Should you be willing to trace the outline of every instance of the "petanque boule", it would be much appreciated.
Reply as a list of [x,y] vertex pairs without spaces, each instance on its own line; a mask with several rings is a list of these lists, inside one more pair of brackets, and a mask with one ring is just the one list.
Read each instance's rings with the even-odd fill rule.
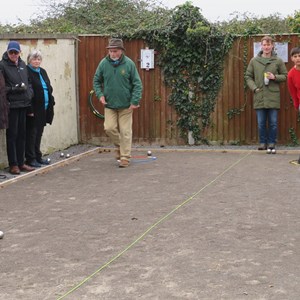
[[50,164],[51,163],[51,159],[49,158],[47,158],[47,162]]
[[152,152],[149,150],[147,153],[148,158],[149,157],[152,156]]
[[4,236],[4,234],[1,230],[0,232],[0,238],[1,240]]
[[66,155],[66,158],[70,158],[70,154],[68,152]]
[[64,157],[64,153],[62,151],[60,154],[61,159],[62,158]]

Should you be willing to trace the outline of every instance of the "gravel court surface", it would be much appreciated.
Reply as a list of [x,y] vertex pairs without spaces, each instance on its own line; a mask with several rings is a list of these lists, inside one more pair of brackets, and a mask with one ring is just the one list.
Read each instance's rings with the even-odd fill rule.
[[[6,236],[0,242],[0,299],[105,299],[297,299],[300,292],[299,250],[299,218],[300,166],[288,163],[295,158],[295,153],[279,153],[275,155],[268,155],[255,151],[152,151],[157,159],[150,162],[140,163],[134,160],[129,168],[119,169],[113,159],[113,153],[96,151],[60,165],[5,186],[1,191],[0,224]],[[67,295],[77,285],[81,285]],[[140,152],[133,153],[139,156]]]

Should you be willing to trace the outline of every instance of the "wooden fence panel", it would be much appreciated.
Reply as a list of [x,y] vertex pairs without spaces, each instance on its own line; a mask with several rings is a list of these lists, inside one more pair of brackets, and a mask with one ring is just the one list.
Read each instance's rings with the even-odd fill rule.
[[[252,92],[245,88],[244,75],[245,70],[253,54],[253,42],[260,42],[261,36],[246,38],[236,38],[232,48],[225,59],[224,77],[223,84],[217,99],[215,110],[212,114],[212,124],[206,134],[209,141],[226,144],[256,144],[258,139],[256,117],[252,102],[253,98]],[[146,48],[146,43],[141,40],[124,41],[127,56],[135,62],[142,80],[144,89],[140,108],[134,112],[133,133],[133,143],[141,144],[176,145],[188,143],[180,137],[180,131],[177,127],[177,115],[175,110],[167,103],[171,90],[165,86],[162,73],[158,66],[148,71],[140,68],[140,50]],[[79,114],[81,141],[87,143],[101,144],[110,143],[103,129],[103,121],[94,115],[88,105],[89,92],[93,89],[93,77],[99,62],[107,53],[106,47],[108,43],[108,37],[90,35],[88,36],[79,36],[78,49]],[[300,136],[300,130],[296,111],[295,113],[285,82],[281,86],[281,109],[279,115],[278,144],[288,144],[291,140],[289,129],[294,128],[296,134]],[[275,39],[279,42],[288,42],[290,52],[291,48],[299,45],[299,35],[282,35]],[[93,102],[98,111],[103,113],[103,109],[94,95]],[[240,110],[239,114],[233,114],[230,119],[227,114],[233,110]],[[290,59],[286,65],[288,70],[293,66]]]

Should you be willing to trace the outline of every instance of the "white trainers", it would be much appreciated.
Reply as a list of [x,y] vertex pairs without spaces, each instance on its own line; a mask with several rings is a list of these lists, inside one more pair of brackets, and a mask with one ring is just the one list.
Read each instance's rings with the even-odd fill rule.
[[276,154],[276,150],[274,146],[269,146],[267,150],[267,154]]

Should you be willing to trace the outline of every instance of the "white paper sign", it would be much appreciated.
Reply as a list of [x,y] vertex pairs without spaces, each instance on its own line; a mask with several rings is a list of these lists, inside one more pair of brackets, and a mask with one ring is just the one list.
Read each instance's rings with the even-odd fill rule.
[[[286,41],[285,43],[275,42],[274,45],[275,45],[274,49],[277,54],[277,56],[281,58],[284,62],[288,62],[288,44]],[[253,45],[253,49],[254,58],[261,50],[261,43],[259,42],[254,42]]]
[[141,49],[141,68],[144,69],[154,69],[154,49]]

